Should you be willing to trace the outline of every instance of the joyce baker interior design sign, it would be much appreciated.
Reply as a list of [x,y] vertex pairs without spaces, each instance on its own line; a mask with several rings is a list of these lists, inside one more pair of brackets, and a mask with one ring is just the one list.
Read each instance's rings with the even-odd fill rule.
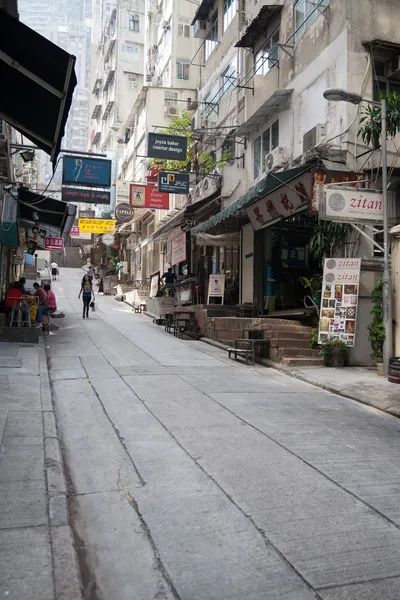
[[183,136],[177,136],[154,133],[148,133],[148,149],[147,156],[153,158],[165,159],[170,160],[185,161],[187,156],[187,138]]
[[331,340],[344,340],[348,346],[354,346],[355,340],[360,277],[361,259],[336,259],[330,258],[325,260],[323,278],[319,330],[319,344]]
[[248,216],[255,230],[259,230],[278,222],[308,207],[310,201],[312,186],[312,177],[309,172],[272,192],[260,200],[246,208]]
[[77,156],[63,156],[63,172],[62,183],[68,185],[76,185],[94,187],[110,187],[111,183],[111,160],[86,158]]
[[66,202],[77,203],[90,203],[95,204],[110,205],[110,192],[101,190],[87,190],[80,188],[74,188],[62,187],[62,200]]

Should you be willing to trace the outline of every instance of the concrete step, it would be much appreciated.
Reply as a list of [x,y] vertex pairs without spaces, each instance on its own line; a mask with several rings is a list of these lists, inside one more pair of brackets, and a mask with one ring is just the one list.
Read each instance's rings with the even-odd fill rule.
[[304,337],[296,338],[282,338],[280,337],[272,339],[272,345],[283,349],[290,348],[309,348],[309,336]]
[[288,337],[293,336],[297,337],[298,335],[310,338],[311,332],[311,328],[300,327],[295,329],[288,327],[282,326],[276,329],[270,328],[261,328],[265,331],[275,336],[278,335],[284,337]]
[[319,351],[308,347],[287,347],[283,348],[278,346],[279,352],[282,358],[295,357],[320,357]]
[[281,361],[285,366],[289,366],[294,368],[298,367],[307,366],[324,366],[324,361],[322,357],[316,358],[308,357],[310,358],[303,358],[291,357],[289,358],[285,358]]

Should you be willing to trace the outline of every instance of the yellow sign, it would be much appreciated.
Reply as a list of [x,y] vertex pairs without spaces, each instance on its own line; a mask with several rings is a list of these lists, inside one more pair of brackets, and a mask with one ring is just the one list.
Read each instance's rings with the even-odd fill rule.
[[78,220],[79,224],[80,233],[88,233],[99,234],[114,233],[116,226],[116,220],[97,219],[81,218]]

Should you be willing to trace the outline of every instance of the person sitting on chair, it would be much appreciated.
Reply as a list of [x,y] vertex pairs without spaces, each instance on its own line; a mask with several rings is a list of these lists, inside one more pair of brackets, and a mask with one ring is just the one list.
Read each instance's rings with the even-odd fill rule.
[[47,295],[43,288],[37,283],[34,283],[33,286],[35,290],[35,297],[37,297],[39,302],[39,306],[37,311],[36,318],[35,322],[36,326],[40,327],[42,323],[43,312],[49,311],[49,307],[47,304]]
[[47,294],[47,305],[50,309],[50,313],[52,313],[56,311],[57,310],[57,306],[56,297],[49,284],[44,285],[44,290]]
[[8,317],[11,312],[14,303],[19,305],[20,301],[19,299],[23,297],[23,292],[22,294],[21,287],[22,287],[20,282],[14,282],[6,294],[5,298],[4,307],[4,311],[7,316]]

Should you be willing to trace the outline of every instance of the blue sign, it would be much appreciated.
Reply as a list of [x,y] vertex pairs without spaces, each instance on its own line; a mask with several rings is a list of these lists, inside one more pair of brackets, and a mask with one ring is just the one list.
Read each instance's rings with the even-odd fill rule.
[[69,185],[73,184],[90,187],[111,187],[111,166],[112,162],[108,160],[75,156],[63,156],[63,174],[62,183]]

